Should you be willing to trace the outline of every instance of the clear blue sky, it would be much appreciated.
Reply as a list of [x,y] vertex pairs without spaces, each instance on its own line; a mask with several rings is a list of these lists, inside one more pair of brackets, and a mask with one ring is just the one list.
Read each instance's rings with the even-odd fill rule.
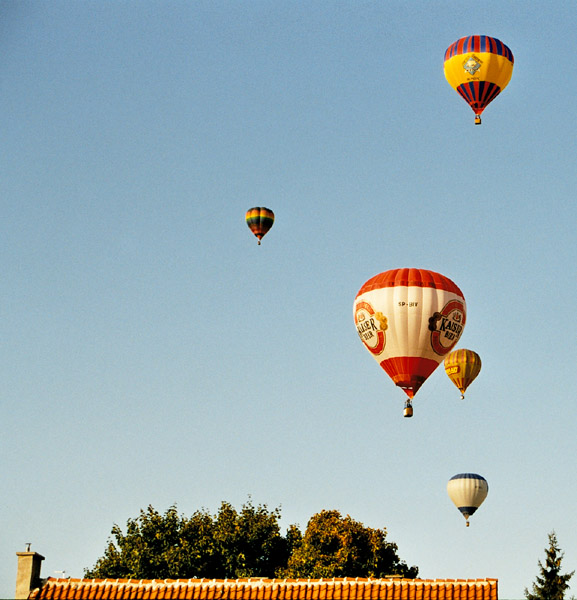
[[[0,598],[14,594],[17,552],[28,542],[46,557],[42,575],[81,577],[103,552],[114,522],[122,526],[150,503],[161,512],[174,503],[186,515],[201,507],[216,511],[223,499],[239,507],[248,499],[282,509],[283,527],[296,522],[304,529],[312,514],[333,507],[372,527],[386,527],[403,560],[419,566],[421,578],[498,578],[501,598],[520,598],[536,577],[550,530],[556,530],[567,571],[577,568],[575,387],[577,178],[574,63],[577,5],[573,2],[488,1],[483,3],[326,1],[72,2],[0,2],[0,461]],[[360,285],[378,272],[405,266],[429,268],[452,278],[465,293],[469,318],[460,344],[481,354],[484,368],[464,401],[439,367],[416,397],[414,419],[402,419],[403,396],[361,345],[353,323],[352,304]],[[452,42],[469,33],[496,36],[513,50],[516,65],[509,88],[484,112],[482,127],[473,126],[473,113],[444,80],[443,53]],[[445,493],[449,477],[467,470],[486,476],[490,494],[468,527]],[[245,210],[257,204],[273,208],[278,219],[260,248],[244,223]]]

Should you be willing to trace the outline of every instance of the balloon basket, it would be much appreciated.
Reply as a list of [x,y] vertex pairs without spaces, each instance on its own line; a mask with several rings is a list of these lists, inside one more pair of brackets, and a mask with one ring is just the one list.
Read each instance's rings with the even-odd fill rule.
[[481,119],[480,115],[476,115],[475,118],[475,125],[480,125],[481,123]]
[[403,416],[406,418],[409,418],[413,416],[413,408],[410,400],[407,400],[405,404]]

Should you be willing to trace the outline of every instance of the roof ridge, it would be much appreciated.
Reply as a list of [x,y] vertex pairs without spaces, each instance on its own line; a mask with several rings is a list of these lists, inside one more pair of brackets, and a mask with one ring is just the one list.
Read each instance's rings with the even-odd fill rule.
[[297,597],[302,600],[325,599],[339,596],[344,600],[378,598],[385,600],[418,600],[433,594],[449,598],[465,597],[469,600],[498,600],[498,580],[493,578],[461,579],[434,579],[364,578],[357,577],[306,579],[251,578],[213,579],[201,578],[179,579],[91,579],[49,578],[43,581],[41,586],[30,593],[29,600],[67,600],[80,597],[86,600],[94,600],[98,598],[114,598],[118,600],[128,600],[135,597],[156,600],[171,597],[193,598],[200,600],[219,597],[279,600],[281,598]]
[[155,582],[160,583],[210,583],[214,582],[223,583],[237,583],[241,582],[252,583],[263,582],[267,583],[304,582],[308,583],[345,582],[373,582],[380,581],[401,582],[486,582],[497,581],[497,578],[488,577],[484,578],[409,578],[387,577],[346,577],[320,578],[271,578],[265,577],[229,578],[180,578],[176,579],[170,578],[156,578],[152,579],[132,578],[74,578],[70,577],[60,578],[49,577],[44,579],[44,583],[70,583],[77,582],[110,583],[136,583],[143,584]]

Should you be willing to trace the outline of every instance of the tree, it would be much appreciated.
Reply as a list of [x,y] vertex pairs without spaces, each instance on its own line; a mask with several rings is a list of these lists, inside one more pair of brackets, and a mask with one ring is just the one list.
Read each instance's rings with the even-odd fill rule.
[[561,574],[561,564],[564,554],[560,552],[555,532],[553,531],[548,535],[549,539],[549,548],[545,548],[546,556],[546,560],[545,567],[539,560],[540,575],[536,577],[536,581],[532,586],[532,594],[525,588],[525,597],[529,600],[564,600],[565,592],[569,586],[568,582],[573,575],[575,571],[565,574]]
[[250,502],[244,505],[239,514],[229,503],[223,502],[214,524],[213,538],[221,564],[215,576],[221,578],[258,576],[273,577],[278,566],[286,564],[289,554],[288,547],[286,541],[280,534],[279,520],[280,516],[280,509],[269,512],[265,506],[254,507]]
[[399,575],[410,578],[416,578],[419,569],[415,566],[409,568],[397,555],[397,544],[386,542],[386,530],[366,527],[349,516],[343,517],[337,510],[327,510],[319,512],[310,519],[302,541],[297,542],[283,576],[290,577],[330,578],[335,577],[383,577],[391,575]]
[[409,567],[397,556],[397,544],[386,542],[386,530],[368,528],[348,517],[343,518],[338,511],[323,511],[312,517],[303,536],[297,525],[290,525],[284,537],[279,530],[280,508],[269,511],[265,504],[256,506],[249,500],[238,512],[229,502],[222,502],[219,510],[214,516],[204,509],[194,512],[191,517],[180,516],[173,505],[162,515],[151,506],[141,511],[137,518],[128,520],[125,533],[118,525],[114,525],[103,556],[99,558],[93,568],[85,570],[85,577],[92,578],[174,579],[179,578],[301,577],[310,578],[346,576],[355,577],[380,577],[395,574],[416,578],[418,567]]
[[91,578],[129,578],[152,579],[205,577],[210,578],[233,578],[253,576],[273,577],[277,568],[286,566],[290,551],[290,541],[281,536],[279,527],[280,509],[269,511],[265,505],[254,506],[250,500],[237,512],[227,501],[222,503],[217,515],[213,517],[205,510],[198,510],[189,518],[179,516],[175,506],[170,507],[163,515],[150,506],[135,519],[128,520],[125,534],[116,523],[111,532],[114,539],[109,538],[103,557],[99,558],[93,568],[85,571],[85,576]]

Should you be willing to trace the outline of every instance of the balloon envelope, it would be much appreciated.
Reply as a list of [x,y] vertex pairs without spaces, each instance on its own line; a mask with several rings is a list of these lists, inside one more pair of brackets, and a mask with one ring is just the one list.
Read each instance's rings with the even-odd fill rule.
[[459,349],[451,352],[444,360],[444,366],[446,373],[451,380],[461,392],[463,399],[466,390],[478,375],[481,369],[481,358],[476,352],[466,349]]
[[494,100],[507,86],[512,76],[514,62],[514,58],[510,49],[498,39],[483,35],[473,35],[461,38],[449,46],[445,53],[444,62],[444,71],[446,79],[449,83],[471,107],[477,117],[476,122],[480,123],[480,116],[488,104]]
[[253,207],[247,211],[245,218],[248,226],[256,237],[259,239],[258,243],[260,246],[260,241],[273,225],[275,217],[273,211],[264,207]]
[[471,515],[473,515],[486,498],[488,493],[488,484],[485,478],[480,475],[472,473],[462,473],[454,476],[450,479],[447,485],[447,491],[450,498],[463,515],[469,525],[468,520]]
[[360,339],[367,349],[396,385],[402,388],[411,400],[420,387],[457,343],[462,333],[466,319],[466,306],[463,294],[454,282],[439,273],[423,269],[403,268],[390,270],[379,274],[368,280],[359,290],[354,303],[354,319]]

